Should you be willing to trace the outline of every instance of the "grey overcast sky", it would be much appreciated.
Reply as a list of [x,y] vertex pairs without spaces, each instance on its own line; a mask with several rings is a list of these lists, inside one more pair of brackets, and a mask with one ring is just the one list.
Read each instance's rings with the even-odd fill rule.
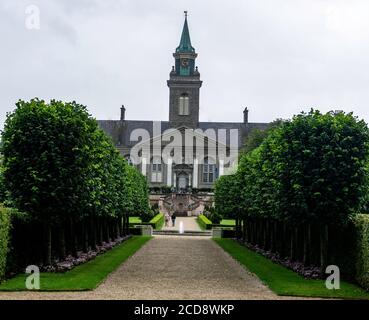
[[[303,110],[307,111],[312,107],[325,111],[338,109],[350,111],[369,122],[369,0],[234,0],[230,1],[168,0],[51,0],[0,0],[0,128],[2,128],[6,112],[13,110],[18,99],[42,98],[48,100],[52,98],[68,101],[73,100],[86,105],[96,119],[118,119],[120,105],[126,105],[126,119],[167,120],[169,91],[165,84],[174,61],[172,55],[179,42],[184,19],[183,10],[189,10],[189,25],[192,43],[198,53],[197,63],[203,82],[200,101],[200,121],[241,121],[244,106],[250,107],[250,122],[268,122],[278,118],[289,118]],[[40,11],[40,30],[30,30],[26,28],[27,9],[28,5],[36,5]]]

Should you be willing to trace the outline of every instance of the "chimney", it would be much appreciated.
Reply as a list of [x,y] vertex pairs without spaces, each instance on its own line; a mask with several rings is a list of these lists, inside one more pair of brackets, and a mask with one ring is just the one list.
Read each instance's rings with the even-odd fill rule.
[[126,110],[123,104],[121,108],[121,113],[120,120],[125,120],[125,112]]
[[247,124],[248,122],[248,115],[249,111],[247,107],[246,107],[243,112],[244,116],[243,118],[243,122]]

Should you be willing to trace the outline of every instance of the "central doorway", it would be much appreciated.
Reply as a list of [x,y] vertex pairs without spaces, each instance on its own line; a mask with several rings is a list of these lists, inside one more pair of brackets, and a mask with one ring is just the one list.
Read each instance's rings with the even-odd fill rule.
[[178,189],[181,190],[186,190],[188,186],[188,182],[187,175],[185,174],[180,174],[178,177]]

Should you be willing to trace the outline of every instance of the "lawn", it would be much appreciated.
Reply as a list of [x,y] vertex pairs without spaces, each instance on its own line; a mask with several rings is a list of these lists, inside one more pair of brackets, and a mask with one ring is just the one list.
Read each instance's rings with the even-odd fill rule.
[[273,262],[259,254],[254,252],[243,246],[234,240],[230,239],[214,239],[215,242],[250,271],[258,276],[262,282],[278,295],[287,296],[316,297],[352,299],[369,299],[369,293],[357,286],[353,284],[341,281],[340,286],[341,288],[337,290],[328,290],[325,286],[325,280],[309,280],[305,279],[296,273],[280,265]]
[[234,219],[223,219],[222,221],[221,219],[220,225],[224,226],[228,226],[232,227],[236,225],[236,223]]
[[[70,271],[63,273],[40,273],[40,291],[74,291],[91,290],[97,287],[107,276],[144,245],[152,237],[134,236],[133,237],[105,253],[98,256],[94,259],[82,265],[76,267]],[[27,275],[21,274],[8,280],[0,285],[0,291],[21,291],[26,290],[25,285],[25,279]]]
[[129,217],[129,224],[141,224],[142,222],[141,218],[137,217],[136,217],[132,216],[134,217]]

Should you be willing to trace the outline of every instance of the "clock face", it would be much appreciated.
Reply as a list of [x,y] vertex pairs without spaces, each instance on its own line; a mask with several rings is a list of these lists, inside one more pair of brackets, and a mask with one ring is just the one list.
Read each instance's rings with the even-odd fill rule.
[[182,67],[186,67],[184,68],[188,67],[189,63],[188,59],[182,59],[181,62]]

